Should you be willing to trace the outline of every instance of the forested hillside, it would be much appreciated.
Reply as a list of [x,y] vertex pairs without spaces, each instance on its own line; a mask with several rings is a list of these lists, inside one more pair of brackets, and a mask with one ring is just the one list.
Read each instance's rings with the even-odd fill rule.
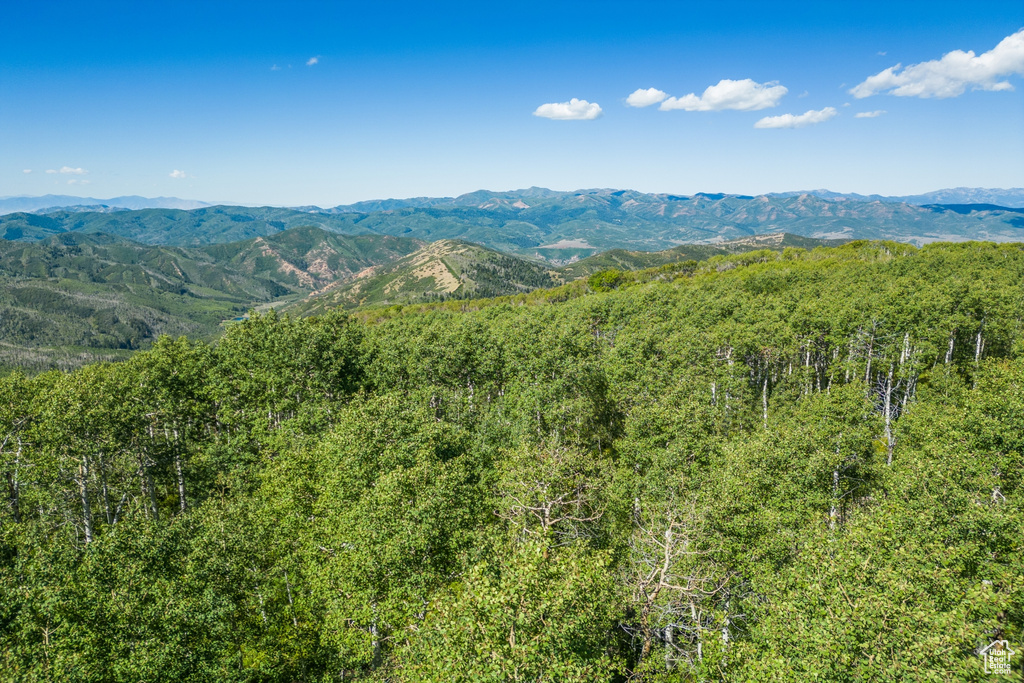
[[299,301],[285,305],[280,310],[299,316],[321,314],[333,308],[347,309],[514,295],[598,275],[598,288],[609,280],[631,279],[624,273],[664,267],[673,272],[682,264],[712,257],[765,249],[780,250],[796,246],[803,248],[840,244],[843,240],[825,241],[782,233],[773,233],[706,245],[684,245],[657,252],[611,250],[556,268],[548,268],[541,262],[519,258],[459,240],[442,240],[427,245],[415,253],[393,262],[366,269],[350,279],[340,280]]
[[0,381],[0,679],[10,681],[732,681],[989,680],[976,653],[993,640],[1024,638],[1024,248],[1018,244],[932,244],[920,249],[890,242],[856,242],[839,247],[727,254],[632,274],[599,273],[569,286],[493,301],[458,302],[296,319],[270,313],[230,327],[217,346],[168,337],[123,362]]
[[243,318],[251,308],[281,307],[295,315],[320,314],[333,307],[349,308],[516,294],[576,279],[606,269],[633,270],[689,259],[768,248],[821,245],[822,241],[780,234],[758,236],[711,246],[684,246],[661,252],[609,252],[552,271],[542,264],[460,241],[441,241],[427,245],[413,239],[383,235],[340,235],[312,227],[298,227],[268,236],[195,248],[146,245],[102,233],[61,233],[36,242],[0,240],[0,371],[16,368],[31,372],[75,368],[90,362],[122,358],[132,350],[145,349],[162,334],[212,341],[222,332],[224,323]]
[[333,308],[355,308],[361,306],[416,303],[451,298],[465,299],[498,296],[521,293],[557,284],[562,279],[543,265],[458,240],[441,240],[430,244],[404,258],[363,271],[351,279],[337,282],[287,309],[291,313],[301,316],[322,313]]
[[822,240],[780,232],[758,235],[710,244],[687,244],[656,252],[632,251],[617,249],[607,251],[568,264],[557,269],[560,278],[567,281],[591,275],[600,271],[613,269],[627,271],[647,269],[690,260],[700,261],[716,256],[739,253],[760,249],[772,249],[781,250],[787,247],[810,249],[821,246],[837,246],[847,240]]
[[298,228],[270,236],[200,248],[150,246],[100,233],[63,233],[38,242],[0,241],[0,368],[15,367],[35,371],[57,367],[68,369],[92,360],[118,358],[127,350],[146,348],[162,334],[211,340],[220,334],[223,320],[244,316],[252,306],[304,295],[379,264],[391,262],[421,247],[420,241],[382,235],[344,236],[312,228]]

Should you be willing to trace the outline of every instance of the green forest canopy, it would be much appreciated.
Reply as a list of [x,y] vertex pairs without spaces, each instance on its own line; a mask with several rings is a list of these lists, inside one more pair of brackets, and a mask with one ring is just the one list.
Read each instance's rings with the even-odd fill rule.
[[389,681],[988,680],[976,651],[998,638],[1024,647],[1024,516],[1021,505],[1024,452],[1024,250],[1020,244],[935,244],[919,249],[900,244],[859,242],[832,249],[756,252],[642,274],[605,275],[543,295],[297,320],[271,313],[231,327],[217,346],[166,337],[124,362],[0,380],[0,678],[13,681]]

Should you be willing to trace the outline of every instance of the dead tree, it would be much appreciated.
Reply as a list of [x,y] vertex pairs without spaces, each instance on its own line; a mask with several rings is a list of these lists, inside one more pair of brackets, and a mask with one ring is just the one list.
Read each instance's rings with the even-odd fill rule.
[[543,447],[539,450],[518,454],[519,463],[498,490],[506,505],[495,513],[520,528],[524,534],[550,538],[555,545],[564,545],[582,538],[592,538],[597,532],[596,526],[604,513],[600,495],[599,473],[595,471],[595,463],[592,457],[564,447]]
[[715,559],[718,549],[702,542],[708,537],[694,501],[680,508],[670,504],[656,511],[646,512],[634,506],[634,532],[630,542],[630,557],[625,569],[624,579],[630,590],[633,617],[622,627],[638,645],[638,667],[648,661],[655,647],[662,646],[666,671],[681,666],[696,668],[704,657],[704,646],[708,638],[718,638],[724,648],[732,641],[738,623],[745,620],[733,591],[740,583],[735,576],[719,565]]

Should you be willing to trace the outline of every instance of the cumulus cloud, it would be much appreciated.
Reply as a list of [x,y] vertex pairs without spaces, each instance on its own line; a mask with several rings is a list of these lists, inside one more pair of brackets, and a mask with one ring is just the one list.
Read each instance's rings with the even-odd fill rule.
[[84,175],[89,172],[82,168],[73,168],[68,166],[64,166],[59,169],[59,173],[63,174]]
[[646,107],[661,102],[667,98],[668,94],[663,91],[652,87],[647,89],[638,89],[629,95],[626,100],[627,105],[634,107]]
[[992,50],[976,56],[973,51],[955,50],[946,54],[940,59],[914,64],[903,68],[900,63],[870,77],[849,91],[858,99],[882,93],[898,96],[928,98],[946,98],[959,96],[967,89],[997,91],[1013,90],[1013,86],[1003,78],[1015,74],[1024,76],[1024,28],[1005,38]]
[[861,112],[854,114],[855,118],[875,118],[887,113],[885,110],[877,110],[873,111],[865,112]]
[[753,111],[775,106],[788,91],[786,87],[776,84],[778,82],[758,83],[750,79],[737,80],[723,79],[718,84],[707,87],[701,96],[691,93],[682,97],[670,97],[661,103],[660,109],[664,111],[680,109],[688,111],[706,111],[727,110]]
[[24,174],[28,174],[32,173],[32,169],[24,169],[23,172]]
[[829,120],[837,115],[837,110],[832,107],[827,107],[821,110],[811,110],[799,115],[787,114],[776,116],[765,117],[757,121],[754,125],[755,128],[767,129],[776,128],[799,128]]
[[277,64],[273,64],[270,68],[271,71],[279,71],[282,69]]
[[321,56],[314,56],[307,60],[306,65],[307,66],[313,66],[319,63],[320,57]]
[[87,185],[91,183],[91,181],[84,179],[69,179],[67,182],[68,185]]
[[50,174],[54,174],[58,173],[58,171],[54,169],[47,169],[45,172],[45,173]]
[[602,109],[598,104],[572,97],[571,101],[559,103],[548,103],[540,105],[533,113],[534,116],[558,120],[592,120],[597,118],[602,114]]
[[172,178],[179,179],[183,179],[187,177],[184,171],[175,169],[168,175]]

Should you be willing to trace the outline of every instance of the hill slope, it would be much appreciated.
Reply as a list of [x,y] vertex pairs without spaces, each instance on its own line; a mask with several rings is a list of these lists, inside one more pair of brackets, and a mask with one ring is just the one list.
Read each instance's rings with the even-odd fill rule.
[[606,251],[559,268],[557,272],[563,281],[567,281],[584,277],[603,270],[614,269],[631,271],[657,267],[668,264],[691,260],[702,261],[714,256],[738,253],[760,249],[780,250],[789,247],[811,249],[822,246],[836,246],[845,240],[823,240],[801,237],[786,233],[772,233],[732,240],[709,245],[682,245],[666,250],[655,252],[632,251],[619,249]]
[[514,295],[569,282],[606,270],[636,271],[686,261],[700,261],[713,257],[764,249],[781,250],[787,247],[814,248],[838,243],[778,233],[724,242],[714,245],[685,245],[658,252],[612,250],[552,270],[541,264],[457,240],[443,240],[429,244],[418,251],[392,263],[367,269],[348,280],[341,281],[286,307],[286,311],[302,316],[320,314],[332,308],[357,308],[363,306],[401,304]]
[[421,241],[385,235],[344,236],[309,226],[236,242],[193,248],[145,245],[102,233],[65,232],[34,242],[0,240],[0,365],[42,369],[55,366],[68,367],[148,346],[160,334],[210,338],[218,334],[224,320],[240,317],[252,307],[273,302],[299,315],[312,315],[335,307],[352,308],[368,305],[492,297],[522,293],[553,286],[611,268],[631,270],[761,248],[781,248],[788,245],[817,246],[821,241],[782,235],[766,235],[710,246],[682,246],[661,252],[611,251],[558,269],[458,240],[444,240],[425,245]]
[[144,244],[186,246],[198,246],[236,241],[275,234],[295,227],[308,226],[319,227],[329,231],[352,234],[369,232],[357,229],[344,230],[337,220],[290,209],[264,207],[260,208],[217,206],[190,210],[170,209],[149,209],[111,212],[55,211],[44,215],[16,213],[0,217],[0,237],[10,240],[30,240],[64,232],[105,233],[127,238]]
[[208,338],[218,333],[223,320],[240,316],[254,305],[289,296],[299,296],[371,266],[392,261],[422,246],[417,241],[387,236],[346,237],[306,227],[268,237],[200,249],[143,245],[108,235],[72,233],[53,236],[38,242],[0,241],[0,365],[16,365],[39,369],[54,366],[76,365],[124,350],[144,347],[161,334]]
[[456,240],[440,240],[390,264],[369,268],[355,276],[353,280],[339,283],[311,296],[291,309],[299,315],[317,314],[334,307],[351,308],[374,304],[409,303],[432,299],[490,297],[529,291],[558,284],[558,280],[542,265],[469,243]]

